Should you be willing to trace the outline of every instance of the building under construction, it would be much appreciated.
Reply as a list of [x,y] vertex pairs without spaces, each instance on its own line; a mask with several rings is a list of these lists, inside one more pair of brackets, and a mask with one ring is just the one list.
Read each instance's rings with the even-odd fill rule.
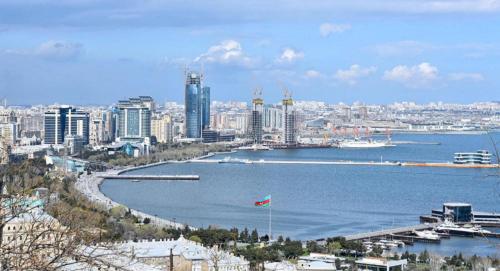
[[253,107],[251,118],[251,133],[252,139],[254,144],[262,144],[263,124],[262,113],[263,115],[263,107],[262,90],[258,89],[254,92],[254,97],[252,101]]
[[282,143],[289,145],[297,145],[296,125],[296,113],[293,107],[293,100],[290,93],[286,89],[283,101],[282,99],[283,125],[283,130]]

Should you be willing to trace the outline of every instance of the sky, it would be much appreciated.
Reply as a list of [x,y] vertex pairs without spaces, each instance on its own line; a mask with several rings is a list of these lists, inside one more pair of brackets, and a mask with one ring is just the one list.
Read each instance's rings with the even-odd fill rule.
[[404,101],[423,103],[438,101],[460,103],[500,100],[500,0],[306,0],[258,0],[250,1],[216,0],[206,1],[182,0],[0,0],[0,99],[6,98],[9,104],[49,104],[53,103],[106,105],[131,96],[150,95],[159,103],[184,100],[184,74],[187,69],[205,73],[205,84],[211,87],[212,100],[227,101],[251,101],[253,89],[262,88],[265,103],[278,103],[287,89],[297,100],[318,100],[330,103],[351,103],[355,101],[380,104]]

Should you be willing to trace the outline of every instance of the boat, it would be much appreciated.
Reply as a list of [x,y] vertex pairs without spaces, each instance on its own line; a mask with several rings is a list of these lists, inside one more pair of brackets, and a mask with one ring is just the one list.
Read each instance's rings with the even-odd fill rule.
[[424,230],[422,231],[413,231],[414,234],[418,237],[427,239],[432,240],[440,240],[441,238],[439,234],[434,231],[430,230]]
[[131,181],[133,182],[141,182],[141,180],[135,179],[133,180]]
[[480,226],[476,225],[468,225],[460,226],[450,221],[446,220],[445,222],[439,225],[435,228],[435,231],[445,233],[452,235],[467,236],[467,237],[480,236],[483,234],[487,234],[491,233],[490,231],[482,229]]
[[343,140],[338,142],[337,144],[338,148],[373,148],[390,147],[395,146],[389,141],[377,141],[370,139],[366,140],[358,139],[360,138],[356,138],[352,140]]
[[273,150],[270,147],[259,144],[255,144],[248,146],[243,146],[236,149],[241,150],[245,150],[258,151],[262,151]]

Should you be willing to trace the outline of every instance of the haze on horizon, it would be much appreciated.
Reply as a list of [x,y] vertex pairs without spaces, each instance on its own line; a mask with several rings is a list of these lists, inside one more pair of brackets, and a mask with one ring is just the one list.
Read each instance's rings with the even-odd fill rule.
[[159,102],[170,101],[183,102],[184,67],[204,71],[207,85],[211,86],[213,100],[232,100],[249,101],[254,87],[263,86],[266,103],[279,102],[284,85],[293,92],[294,98],[301,100],[319,100],[331,103],[360,101],[368,103],[390,103],[396,101],[414,101],[420,103],[435,101],[466,103],[500,100],[500,15],[500,0],[384,0],[362,1],[291,0],[238,2],[226,0],[208,1],[194,1],[127,0],[117,1],[76,0],[5,0],[0,2],[0,98],[6,97],[10,104],[50,104],[55,102],[73,104],[109,104],[130,96],[151,95]]

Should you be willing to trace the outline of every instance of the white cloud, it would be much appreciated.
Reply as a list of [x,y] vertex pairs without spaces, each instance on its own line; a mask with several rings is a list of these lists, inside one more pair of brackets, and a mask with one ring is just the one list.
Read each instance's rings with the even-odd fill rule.
[[451,73],[449,74],[448,75],[448,79],[452,81],[482,81],[484,80],[484,76],[482,74],[478,73]]
[[297,60],[304,58],[304,53],[302,52],[297,51],[291,48],[284,48],[281,54],[276,60],[276,62],[281,63],[292,63],[296,61]]
[[65,60],[74,59],[82,55],[84,51],[82,44],[64,41],[57,41],[51,40],[41,44],[35,49],[34,54],[42,57],[47,59],[60,60]]
[[349,66],[349,69],[343,70],[340,69],[336,71],[335,75],[334,76],[335,79],[346,83],[350,85],[355,85],[360,78],[368,76],[376,72],[377,68],[372,66],[364,68],[357,64],[356,64]]
[[324,23],[320,25],[319,29],[321,36],[326,37],[332,34],[337,33],[341,33],[350,29],[351,27],[351,25],[347,24],[336,24],[328,23]]
[[308,70],[304,73],[304,77],[307,79],[310,79],[321,78],[325,76],[320,72],[316,70]]
[[255,60],[245,55],[242,48],[241,44],[237,41],[233,40],[225,40],[218,44],[210,47],[207,52],[195,58],[194,62],[214,63],[225,64],[229,64],[238,65],[246,67],[251,67],[255,64]]
[[418,87],[427,86],[431,83],[439,78],[439,73],[438,68],[426,62],[420,63],[422,64],[411,66],[399,65],[389,70],[384,73],[383,79],[397,82],[401,83],[408,87]]

